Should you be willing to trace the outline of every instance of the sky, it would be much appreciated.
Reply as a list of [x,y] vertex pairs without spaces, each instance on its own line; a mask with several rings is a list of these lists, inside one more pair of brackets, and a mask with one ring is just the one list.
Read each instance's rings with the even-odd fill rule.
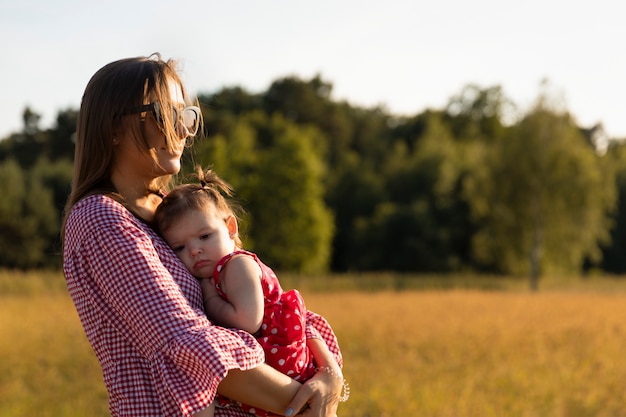
[[545,79],[580,126],[589,127],[601,122],[610,137],[626,138],[626,53],[624,47],[626,28],[618,1],[508,0],[382,0],[317,0],[313,1],[283,0],[130,0],[0,0],[0,139],[22,129],[22,113],[27,106],[42,116],[41,128],[51,127],[59,111],[70,108],[78,109],[84,88],[92,75],[104,65],[117,59],[160,52],[164,58],[178,59],[187,90],[193,94],[214,92],[224,87],[240,86],[252,93],[264,92],[278,78],[292,75],[307,80],[318,74],[333,86],[331,98],[364,107],[382,106],[395,115],[416,115],[429,108],[441,109],[467,85],[474,84],[482,88],[498,86],[523,112],[530,108],[540,94],[540,85]]

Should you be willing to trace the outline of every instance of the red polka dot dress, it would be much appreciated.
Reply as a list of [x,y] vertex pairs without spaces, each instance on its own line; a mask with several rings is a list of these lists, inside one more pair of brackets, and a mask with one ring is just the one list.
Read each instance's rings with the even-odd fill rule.
[[[298,381],[303,382],[315,375],[315,366],[312,355],[306,345],[306,335],[305,331],[307,312],[303,299],[297,290],[283,291],[276,275],[270,268],[261,262],[255,254],[247,251],[236,251],[222,258],[217,264],[213,275],[216,288],[221,297],[228,301],[227,295],[220,289],[219,274],[225,265],[236,255],[246,255],[252,257],[260,267],[262,272],[261,283],[264,296],[264,315],[260,330],[254,335],[265,351],[266,363],[285,374]],[[248,411],[260,416],[274,415],[261,410],[255,410],[248,406]]]

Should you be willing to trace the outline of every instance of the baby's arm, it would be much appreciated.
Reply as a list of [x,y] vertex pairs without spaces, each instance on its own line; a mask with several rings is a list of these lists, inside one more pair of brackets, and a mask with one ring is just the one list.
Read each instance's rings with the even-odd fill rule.
[[210,319],[221,326],[241,329],[253,334],[259,330],[262,322],[264,310],[264,299],[261,284],[261,269],[254,259],[245,255],[237,255],[226,264],[219,278],[220,287],[228,297],[228,301],[224,300],[217,292],[214,286],[213,280],[201,280],[203,290],[205,311]]
[[210,406],[193,415],[193,417],[214,417],[215,409],[215,402],[212,402]]

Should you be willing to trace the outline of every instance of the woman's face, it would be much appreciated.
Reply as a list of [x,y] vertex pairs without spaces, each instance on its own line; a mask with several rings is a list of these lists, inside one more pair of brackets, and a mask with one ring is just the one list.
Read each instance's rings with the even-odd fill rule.
[[[142,128],[149,148],[147,153],[140,140],[133,138],[133,130],[128,127],[122,130],[114,141],[115,147],[114,168],[120,169],[127,175],[135,176],[152,179],[167,175],[172,175],[178,173],[180,169],[180,162],[186,139],[189,133],[182,123],[177,123],[177,135],[180,140],[171,151],[168,146],[163,129],[152,112],[147,111]],[[185,107],[185,104],[180,86],[172,80],[169,84],[170,98],[173,105],[181,109]]]

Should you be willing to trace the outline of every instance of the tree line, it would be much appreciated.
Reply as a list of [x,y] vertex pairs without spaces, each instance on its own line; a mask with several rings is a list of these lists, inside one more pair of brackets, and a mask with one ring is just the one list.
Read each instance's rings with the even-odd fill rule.
[[[243,221],[246,246],[278,269],[303,272],[338,271],[458,272],[467,271],[531,276],[531,286],[545,273],[579,274],[592,269],[618,274],[626,271],[625,243],[626,221],[626,148],[619,139],[602,144],[602,126],[580,127],[565,107],[542,86],[532,107],[521,112],[498,85],[485,88],[468,84],[441,109],[428,109],[414,115],[394,115],[382,106],[366,108],[332,98],[332,84],[318,76],[307,80],[296,77],[277,78],[264,92],[253,93],[236,86],[197,96],[204,116],[204,133],[189,146],[180,180],[198,164],[213,168],[236,188],[237,196],[247,213]],[[59,267],[60,261],[59,233],[61,212],[70,188],[77,109],[60,110],[53,128],[40,129],[40,116],[28,107],[23,114],[23,129],[0,141],[0,188],[4,197],[0,205],[0,266],[12,268]]]

